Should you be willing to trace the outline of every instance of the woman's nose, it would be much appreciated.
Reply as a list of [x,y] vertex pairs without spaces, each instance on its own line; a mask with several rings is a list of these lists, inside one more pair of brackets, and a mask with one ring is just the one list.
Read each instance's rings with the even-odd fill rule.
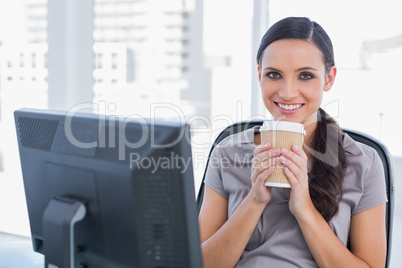
[[294,98],[298,95],[299,91],[296,86],[292,81],[288,81],[284,82],[280,90],[279,91],[279,96],[285,100],[290,100]]

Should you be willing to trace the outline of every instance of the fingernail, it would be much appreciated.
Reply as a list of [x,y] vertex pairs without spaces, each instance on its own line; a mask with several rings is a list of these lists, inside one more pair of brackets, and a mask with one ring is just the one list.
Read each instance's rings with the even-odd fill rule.
[[297,145],[293,145],[293,150],[295,151],[297,151],[301,148]]
[[280,163],[281,161],[284,165],[287,161],[287,159],[285,157],[281,156],[279,157]]
[[269,143],[265,143],[264,145],[266,148],[270,147],[270,144]]
[[269,171],[273,170],[273,168],[275,167],[272,166],[268,167],[267,171],[268,170]]
[[282,153],[286,155],[287,154],[289,153],[289,150],[285,148],[282,148]]

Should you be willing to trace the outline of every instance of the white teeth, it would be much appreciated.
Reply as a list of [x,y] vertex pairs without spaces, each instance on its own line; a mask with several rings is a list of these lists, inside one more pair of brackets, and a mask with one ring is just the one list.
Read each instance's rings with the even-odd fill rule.
[[290,105],[286,105],[279,103],[278,102],[279,107],[286,110],[294,110],[299,108],[299,106],[300,108],[302,104]]

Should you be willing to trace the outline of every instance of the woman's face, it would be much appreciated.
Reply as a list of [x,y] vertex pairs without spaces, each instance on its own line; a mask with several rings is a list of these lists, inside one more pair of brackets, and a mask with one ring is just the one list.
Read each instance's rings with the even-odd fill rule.
[[305,127],[312,123],[316,123],[317,111],[321,103],[324,91],[330,90],[336,75],[336,68],[332,67],[328,74],[326,73],[322,52],[312,43],[304,40],[290,39],[284,39],[273,42],[265,49],[262,56],[262,63],[258,67],[259,80],[264,104],[275,120],[290,121],[304,124]]

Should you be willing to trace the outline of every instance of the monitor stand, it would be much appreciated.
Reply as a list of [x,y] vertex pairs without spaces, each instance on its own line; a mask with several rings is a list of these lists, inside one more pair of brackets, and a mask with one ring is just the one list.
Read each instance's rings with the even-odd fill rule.
[[75,223],[82,220],[86,214],[86,209],[84,204],[76,200],[64,197],[57,197],[50,201],[44,213],[43,220],[43,229],[45,264],[45,268],[74,268],[74,227]]

